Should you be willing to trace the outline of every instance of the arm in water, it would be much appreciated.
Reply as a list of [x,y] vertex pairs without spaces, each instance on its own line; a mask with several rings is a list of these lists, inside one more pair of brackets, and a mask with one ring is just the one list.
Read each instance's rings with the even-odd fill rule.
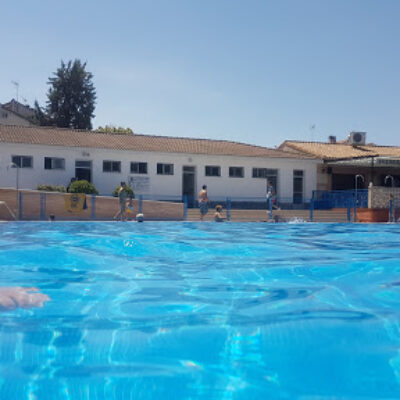
[[0,287],[0,311],[11,310],[19,307],[23,308],[42,307],[46,301],[51,299],[45,294],[40,293],[38,288],[32,287],[27,288],[21,287]]

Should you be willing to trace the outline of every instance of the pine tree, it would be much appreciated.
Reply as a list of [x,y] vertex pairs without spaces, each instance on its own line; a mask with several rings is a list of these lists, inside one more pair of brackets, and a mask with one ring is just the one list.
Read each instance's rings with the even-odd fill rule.
[[93,75],[85,70],[86,64],[77,59],[74,62],[70,61],[66,64],[61,60],[61,66],[48,81],[49,87],[47,105],[43,110],[35,101],[36,117],[41,125],[54,125],[58,127],[81,129],[92,129],[91,119],[94,117],[96,94],[94,86],[92,82]]

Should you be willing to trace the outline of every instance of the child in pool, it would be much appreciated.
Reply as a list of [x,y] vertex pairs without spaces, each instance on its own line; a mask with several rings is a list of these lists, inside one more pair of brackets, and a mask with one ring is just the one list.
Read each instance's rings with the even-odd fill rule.
[[217,205],[215,210],[216,210],[215,214],[214,215],[214,221],[217,222],[222,222],[224,221],[224,217],[222,215],[222,205]]

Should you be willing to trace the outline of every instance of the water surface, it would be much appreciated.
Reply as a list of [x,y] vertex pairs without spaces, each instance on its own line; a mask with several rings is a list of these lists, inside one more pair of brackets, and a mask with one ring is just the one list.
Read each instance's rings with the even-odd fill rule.
[[0,399],[69,399],[400,399],[400,347],[399,316],[400,294],[400,229],[397,225],[210,223],[21,223],[0,224],[0,286],[36,286],[53,299],[42,308],[28,310],[20,309],[0,313]]

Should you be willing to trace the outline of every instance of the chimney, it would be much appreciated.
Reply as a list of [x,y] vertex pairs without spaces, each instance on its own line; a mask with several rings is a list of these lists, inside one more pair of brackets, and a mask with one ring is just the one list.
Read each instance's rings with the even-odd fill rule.
[[330,144],[335,144],[336,142],[336,136],[330,136],[329,135],[328,140]]

